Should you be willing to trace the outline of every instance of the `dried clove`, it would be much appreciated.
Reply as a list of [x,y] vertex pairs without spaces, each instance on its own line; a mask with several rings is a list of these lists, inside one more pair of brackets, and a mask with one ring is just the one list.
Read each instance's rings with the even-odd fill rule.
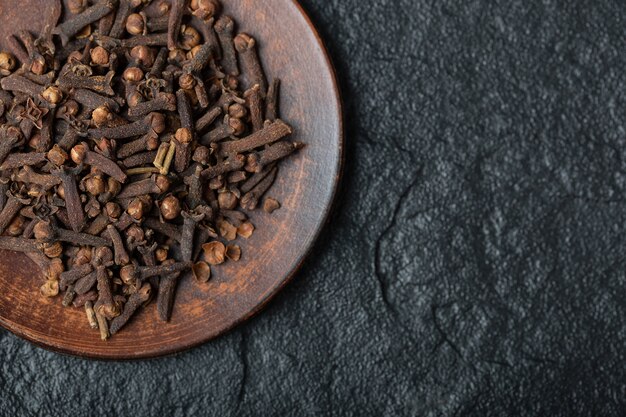
[[177,107],[176,104],[176,96],[172,94],[161,92],[155,99],[137,104],[136,106],[129,108],[128,113],[129,117],[137,117],[144,116],[152,112],[169,111],[175,111]]
[[263,98],[265,98],[267,91],[267,83],[265,75],[262,68],[256,48],[256,40],[249,35],[244,33],[235,36],[234,43],[236,49],[239,54],[240,60],[243,70],[249,81],[251,86],[258,85],[260,89],[260,93]]
[[121,104],[119,99],[107,97],[90,90],[82,88],[78,88],[73,90],[72,91],[71,97],[86,108],[92,110],[105,106],[113,112],[119,112]]
[[108,319],[113,319],[120,315],[120,309],[118,304],[113,299],[111,287],[111,281],[107,270],[105,266],[97,266],[97,287],[99,296],[98,300],[94,306],[96,313]]
[[145,283],[137,292],[131,294],[127,302],[124,306],[122,314],[115,318],[112,322],[109,330],[112,335],[116,334],[123,326],[125,326],[132,316],[140,306],[147,302],[150,298],[152,289],[149,283]]
[[2,125],[0,128],[0,163],[4,162],[7,157],[14,147],[18,146],[24,139],[21,131],[17,128],[12,126]]
[[244,93],[244,96],[250,109],[250,116],[253,127],[253,131],[256,132],[262,129],[264,122],[262,104],[261,105],[262,99],[260,91],[260,86],[256,83],[252,88]]
[[221,148],[221,153],[229,154],[240,153],[253,150],[260,147],[273,143],[293,133],[292,128],[281,120],[278,119],[265,127],[261,130],[252,134],[246,138],[224,143]]
[[250,172],[259,172],[268,165],[287,157],[297,150],[302,149],[305,145],[299,142],[281,141],[269,146],[264,150],[257,153],[248,155],[248,164],[245,169]]
[[14,218],[24,206],[30,203],[30,199],[24,198],[10,191],[7,192],[8,199],[5,205],[0,213],[0,233],[4,232],[5,230],[13,220]]
[[4,78],[0,81],[0,85],[3,90],[12,92],[17,93],[23,93],[28,95],[32,97],[38,97],[42,95],[46,88],[29,80],[23,76],[14,74]]
[[184,261],[191,261],[193,253],[194,232],[198,223],[204,219],[205,215],[201,213],[184,212],[182,213],[184,220],[182,233],[181,250],[181,259]]
[[207,128],[221,115],[222,111],[221,107],[214,107],[208,111],[200,118],[196,121],[195,126],[196,130],[200,133],[206,131]]
[[75,232],[57,227],[54,223],[48,220],[41,220],[34,228],[34,234],[35,238],[38,242],[45,243],[67,242],[77,246],[109,246],[111,243],[106,239],[84,233]]
[[84,213],[76,181],[75,173],[70,170],[60,168],[51,173],[56,176],[61,180],[63,187],[65,204],[68,213],[69,221],[73,230],[76,232],[80,232],[84,226],[85,220]]
[[275,78],[270,85],[268,91],[266,101],[265,115],[265,119],[271,122],[275,121],[278,116],[278,106],[280,90],[280,79]]
[[30,152],[28,153],[12,153],[8,155],[0,167],[0,171],[4,171],[12,169],[19,168],[25,166],[31,166],[39,164],[46,161],[47,157],[47,154],[43,152]]
[[105,94],[111,96],[116,95],[111,85],[115,72],[111,71],[103,76],[92,76],[88,77],[76,75],[72,72],[68,72],[59,77],[57,82],[60,87],[65,90],[76,89],[87,89],[100,94]]
[[116,227],[112,225],[108,225],[107,230],[110,238],[113,244],[115,265],[127,265],[130,261],[130,257],[124,246],[122,239]]
[[167,45],[169,50],[175,50],[178,46],[178,40],[180,33],[182,22],[183,17],[187,1],[185,0],[172,0],[172,7],[170,11],[169,16],[167,38]]
[[221,65],[226,73],[232,76],[239,76],[239,71],[234,44],[234,21],[228,16],[221,16],[215,23],[214,28],[219,40],[222,52],[222,56]]
[[91,151],[88,145],[84,142],[73,147],[71,153],[72,160],[78,165],[83,164],[90,165],[105,173],[121,183],[126,182],[127,176],[115,162],[108,158],[100,154]]
[[52,33],[61,37],[62,44],[66,45],[70,39],[81,31],[85,27],[95,22],[109,14],[117,5],[117,0],[100,0],[100,1],[69,20],[58,26],[52,31]]
[[14,237],[0,236],[0,249],[21,252],[26,252],[26,253],[38,251],[39,247],[39,243],[33,239],[28,239],[20,237]]
[[270,173],[253,188],[243,196],[240,203],[242,208],[249,210],[254,210],[258,204],[260,199],[269,189],[273,184],[275,180],[278,170],[275,166],[270,172]]
[[238,154],[230,157],[222,162],[216,165],[207,168],[201,172],[202,177],[206,179],[210,179],[229,172],[240,170],[244,166],[246,158],[242,155]]
[[74,284],[80,279],[91,273],[93,271],[93,267],[90,263],[82,265],[77,266],[70,270],[64,272],[60,274],[60,289],[64,290],[70,285]]
[[96,138],[105,137],[111,139],[125,139],[136,136],[144,135],[148,133],[152,133],[158,135],[162,133],[165,129],[165,119],[163,115],[159,113],[151,113],[141,120],[129,124],[110,128],[94,129],[90,129],[88,133],[90,138]]
[[170,319],[174,302],[175,291],[178,280],[180,276],[180,272],[173,272],[175,273],[168,274],[161,277],[158,295],[157,296],[157,310],[160,320],[166,322]]

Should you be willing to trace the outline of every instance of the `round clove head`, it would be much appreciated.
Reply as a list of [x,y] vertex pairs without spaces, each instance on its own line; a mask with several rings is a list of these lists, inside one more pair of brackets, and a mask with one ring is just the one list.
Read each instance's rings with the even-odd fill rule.
[[145,101],[143,95],[137,91],[133,91],[126,97],[126,101],[129,107],[135,107],[139,104]]
[[225,83],[227,87],[228,88],[232,90],[237,90],[239,87],[239,80],[238,78],[234,76],[228,75],[226,78]]
[[49,220],[41,220],[35,225],[33,230],[34,234],[36,240],[44,242],[46,241],[50,241],[54,239],[56,235],[54,228]]
[[88,151],[88,148],[86,144],[82,143],[77,145],[72,148],[70,153],[72,161],[76,164],[79,165],[83,162],[85,158]]
[[45,59],[43,57],[39,57],[35,59],[34,59],[30,67],[30,71],[36,75],[42,75],[46,72],[47,66]]
[[219,192],[218,198],[218,202],[221,209],[226,210],[234,210],[237,206],[239,201],[235,194],[229,191]]
[[105,206],[105,212],[107,216],[111,219],[116,220],[120,217],[122,213],[122,209],[119,204],[118,204],[114,202],[107,202]]
[[77,115],[79,111],[80,110],[79,105],[75,100],[67,100],[59,109],[57,115],[59,115],[63,117],[72,117]]
[[179,77],[179,87],[185,90],[191,90],[195,87],[196,83],[196,79],[193,75],[188,73],[185,73]]
[[276,199],[269,197],[264,200],[263,209],[265,212],[270,214],[277,210],[281,207],[281,205]]
[[87,247],[81,247],[74,258],[73,263],[75,266],[84,265],[90,263],[92,260],[93,250]]
[[123,266],[120,271],[120,278],[125,284],[130,285],[134,284],[136,282],[137,276],[137,271],[135,265],[131,264],[125,266]]
[[208,282],[211,276],[211,269],[209,265],[205,262],[199,262],[194,264],[192,268],[192,273],[195,280],[199,283],[204,283]]
[[161,143],[160,139],[155,135],[151,135],[147,137],[146,142],[146,149],[149,150],[157,150]]
[[144,79],[144,72],[138,67],[128,67],[123,73],[122,77],[124,81],[126,81],[132,83],[137,83]]
[[113,117],[113,115],[108,106],[104,105],[97,108],[93,110],[92,115],[92,119],[96,126],[99,127],[111,121]]
[[69,159],[68,155],[57,143],[47,152],[47,159],[53,164],[60,167]]
[[170,11],[171,7],[171,3],[167,0],[158,0],[157,6],[158,14],[158,15],[163,16],[167,14]]
[[229,114],[231,118],[242,119],[246,117],[248,113],[247,108],[243,105],[239,103],[235,103],[231,105],[230,105],[228,109]]
[[162,201],[160,207],[161,213],[164,219],[169,220],[173,220],[180,216],[181,212],[181,204],[179,199],[172,195],[169,195]]
[[102,316],[108,319],[112,319],[120,315],[121,311],[120,307],[118,303],[114,301],[110,303],[101,303],[100,301],[96,303],[96,312]]
[[113,178],[109,177],[107,181],[107,192],[112,196],[116,196],[121,190],[122,186],[120,182]]
[[164,262],[168,259],[169,255],[169,251],[167,247],[161,247],[157,248],[155,252],[155,260],[160,263]]
[[69,56],[68,57],[68,62],[73,61],[81,61],[82,57],[82,51],[78,50],[71,52]]
[[17,127],[13,126],[8,126],[4,132],[4,138],[2,139],[16,143],[22,139],[23,137],[22,131]]
[[75,35],[75,38],[78,39],[82,39],[90,37],[92,33],[92,27],[91,25],[87,25],[79,32]]
[[131,225],[126,231],[126,239],[129,244],[129,245],[136,244],[145,240],[145,233],[143,229],[139,226],[137,225]]
[[253,49],[255,47],[256,43],[255,39],[249,35],[245,33],[239,33],[234,39],[234,45],[238,52],[244,52],[247,50]]
[[187,52],[186,57],[189,60],[191,60],[195,58],[198,53],[202,50],[202,46],[200,45],[199,45],[192,48]]
[[135,220],[142,220],[145,214],[150,210],[151,200],[149,205],[147,200],[141,197],[137,197],[130,203],[127,209],[127,213]]
[[203,20],[206,21],[210,19],[220,13],[221,9],[221,3],[217,0],[191,0],[190,7],[194,15]]
[[201,44],[202,38],[198,31],[190,26],[184,26],[181,30],[181,37],[180,44],[184,50],[191,50]]
[[255,229],[254,225],[250,222],[249,221],[241,224],[237,229],[237,234],[242,237],[246,239],[250,238],[252,235]]
[[0,70],[8,72],[10,72],[14,70],[16,66],[16,61],[12,54],[11,54],[7,52],[1,52],[0,55]]
[[179,143],[184,144],[188,144],[192,142],[193,138],[193,134],[191,130],[187,128],[181,128],[176,131],[175,136],[176,139]]
[[57,280],[60,278],[60,274],[64,272],[65,268],[63,262],[60,258],[54,258],[56,259],[51,259],[46,272],[46,280]]
[[42,138],[41,133],[37,132],[33,134],[28,142],[28,146],[32,149],[36,149],[40,148],[43,139]]
[[54,86],[50,86],[52,87],[48,87],[42,94],[42,97],[48,102],[54,105],[59,103],[63,99],[63,95],[61,91],[58,87]]
[[238,136],[242,135],[245,131],[246,130],[246,126],[244,122],[240,119],[231,117],[228,122],[230,127],[233,131],[233,135]]
[[42,248],[45,255],[49,258],[59,258],[63,253],[63,245],[59,242],[54,242],[56,243],[48,244],[44,244]]
[[171,64],[181,65],[187,58],[185,52],[181,49],[176,48],[178,49],[171,50],[168,55],[168,62]]
[[49,298],[56,297],[59,293],[59,281],[57,280],[47,280],[40,288],[40,292],[42,296]]
[[209,189],[212,190],[218,190],[224,187],[225,185],[225,179],[223,175],[220,175],[211,179],[209,182]]
[[87,8],[88,2],[87,0],[68,0],[67,6],[70,13],[73,14],[77,14],[81,13]]
[[151,124],[151,128],[154,133],[158,135],[164,132],[166,127],[166,119],[164,115],[160,113],[153,112],[147,116],[149,119]]
[[10,236],[16,237],[21,236],[23,232],[26,225],[26,220],[22,215],[17,215],[11,222],[7,228],[6,233]]
[[155,183],[157,187],[160,191],[160,193],[164,193],[168,191],[171,185],[171,181],[170,180],[167,176],[161,175],[157,175],[155,179]]
[[101,175],[96,175],[89,178],[85,181],[85,189],[90,195],[97,196],[105,192],[106,188],[105,182]]
[[207,243],[202,246],[206,262],[211,265],[218,265],[222,264],[225,260],[226,249],[223,243],[216,241],[212,241],[214,242]]
[[237,228],[228,221],[226,220],[221,220],[217,222],[217,225],[220,235],[228,241],[232,241],[236,239],[237,233]]
[[129,34],[134,35],[140,35],[144,33],[145,26],[145,22],[143,16],[138,13],[134,13],[129,15],[126,21],[126,30]]
[[113,261],[114,255],[112,251],[109,247],[104,246],[94,249],[92,257],[93,262],[96,266],[109,263]]
[[91,61],[93,65],[100,66],[105,66],[109,65],[110,54],[106,49],[101,46],[97,46],[90,51]]
[[192,160],[199,163],[203,165],[208,165],[211,154],[211,150],[205,146],[198,146],[195,150],[193,156],[192,155]]
[[233,19],[228,16],[221,16],[215,23],[214,27],[217,32],[228,32],[233,31],[234,27],[234,23]]
[[259,158],[258,154],[254,153],[252,153],[247,156],[246,163],[245,167],[244,167],[247,172],[259,172],[262,168],[262,167],[259,163]]
[[241,256],[241,248],[237,245],[227,245],[225,254],[227,258],[236,262],[240,260]]
[[155,53],[153,49],[144,45],[140,45],[133,48],[130,53],[131,58],[138,64],[146,68],[150,68],[153,66],[155,58]]

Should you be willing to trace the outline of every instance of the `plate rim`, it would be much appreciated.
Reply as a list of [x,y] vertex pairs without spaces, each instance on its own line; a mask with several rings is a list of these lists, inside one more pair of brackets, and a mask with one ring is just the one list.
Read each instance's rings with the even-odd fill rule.
[[337,145],[338,153],[337,164],[334,171],[335,176],[328,204],[324,208],[320,221],[305,249],[295,261],[295,265],[275,287],[264,296],[249,312],[218,331],[208,334],[201,339],[184,346],[172,347],[165,347],[161,350],[133,356],[120,356],[104,354],[96,354],[49,344],[30,336],[28,329],[21,325],[11,322],[0,316],[0,326],[16,336],[38,347],[63,355],[96,361],[118,361],[123,362],[149,360],[173,356],[194,349],[229,333],[242,324],[250,320],[266,308],[271,301],[293,280],[309,256],[321,234],[327,227],[332,213],[336,207],[338,192],[342,183],[345,165],[345,111],[337,71],[326,44],[311,17],[297,0],[289,0],[297,10],[312,33],[319,46],[328,69],[333,91],[333,96],[338,113],[338,138]]

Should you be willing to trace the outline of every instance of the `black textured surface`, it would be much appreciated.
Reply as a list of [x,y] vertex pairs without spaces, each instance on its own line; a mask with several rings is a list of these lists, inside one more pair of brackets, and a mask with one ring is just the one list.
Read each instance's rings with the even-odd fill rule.
[[620,1],[488,0],[303,0],[321,30],[337,66],[346,104],[348,152],[343,191],[333,219],[301,273],[261,315],[217,341],[176,357],[133,363],[94,362],[48,353],[0,330],[0,415],[152,415],[281,416],[623,415],[626,390],[626,273],[626,198],[625,133],[626,3]]

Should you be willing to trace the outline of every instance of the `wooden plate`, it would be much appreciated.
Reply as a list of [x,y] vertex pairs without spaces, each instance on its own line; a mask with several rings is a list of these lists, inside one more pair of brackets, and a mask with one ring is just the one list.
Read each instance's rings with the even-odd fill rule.
[[[252,238],[241,242],[243,257],[239,263],[230,262],[214,270],[214,276],[208,284],[199,287],[192,279],[185,279],[180,283],[171,322],[166,324],[158,321],[154,303],[139,313],[124,330],[105,342],[101,341],[98,332],[88,328],[82,309],[62,308],[60,299],[44,300],[38,293],[42,280],[41,273],[27,257],[11,252],[0,252],[0,324],[17,335],[46,348],[59,352],[93,358],[110,359],[137,359],[172,354],[201,344],[225,332],[254,315],[286,284],[299,268],[321,230],[328,215],[341,172],[343,151],[342,113],[337,84],[331,63],[320,39],[311,22],[295,0],[231,0],[223,1],[226,10],[239,24],[239,30],[250,33],[259,40],[260,52],[269,78],[278,77],[282,79],[281,116],[296,128],[293,139],[307,143],[307,147],[281,167],[279,179],[269,194],[282,202],[282,208],[272,215],[260,212],[253,215],[252,220],[257,229]],[[37,33],[40,29],[33,17],[46,15],[50,3],[38,0],[1,0],[0,48],[6,49],[6,37],[23,27]]]

